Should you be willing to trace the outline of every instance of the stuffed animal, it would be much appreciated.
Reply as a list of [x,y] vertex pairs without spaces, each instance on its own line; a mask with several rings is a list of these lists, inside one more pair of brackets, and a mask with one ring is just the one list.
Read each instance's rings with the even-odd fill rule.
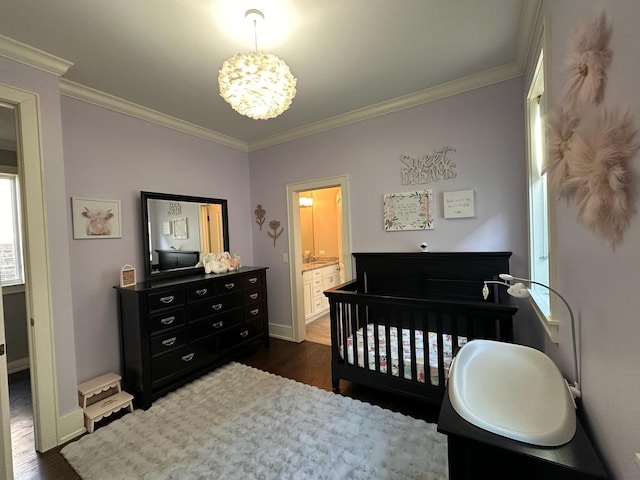
[[221,252],[219,253],[211,253],[201,254],[200,260],[196,266],[199,267],[204,267],[205,273],[223,273],[236,270],[240,267],[240,257],[236,256],[232,257],[228,252]]

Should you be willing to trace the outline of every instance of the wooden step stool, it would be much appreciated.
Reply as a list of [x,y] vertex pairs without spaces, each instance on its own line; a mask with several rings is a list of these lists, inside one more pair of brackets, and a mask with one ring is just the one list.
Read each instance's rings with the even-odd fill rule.
[[[93,433],[95,421],[96,422],[123,408],[127,408],[129,412],[133,412],[133,396],[126,392],[122,391],[120,382],[121,376],[114,373],[109,373],[101,376],[78,385],[78,393],[79,403],[84,412],[85,426],[89,433]],[[110,389],[116,392],[109,396],[91,401],[91,398],[103,392],[109,391]]]

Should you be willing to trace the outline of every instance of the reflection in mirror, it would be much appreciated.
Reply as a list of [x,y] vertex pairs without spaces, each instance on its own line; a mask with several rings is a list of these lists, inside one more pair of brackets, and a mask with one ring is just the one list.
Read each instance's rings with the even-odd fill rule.
[[195,197],[147,192],[142,192],[143,229],[145,268],[147,279],[163,276],[171,276],[195,273],[201,254],[217,252],[229,251],[227,207],[227,201],[222,199]]

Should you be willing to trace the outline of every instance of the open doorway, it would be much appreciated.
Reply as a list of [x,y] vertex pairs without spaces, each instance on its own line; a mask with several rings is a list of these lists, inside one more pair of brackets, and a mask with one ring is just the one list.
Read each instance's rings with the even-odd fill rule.
[[341,215],[342,193],[340,186],[322,188],[299,193],[300,236],[303,254],[302,261],[303,293],[305,324],[305,340],[330,346],[329,303],[322,291],[339,284],[344,275],[342,271],[344,263],[343,252],[341,247],[342,235]]
[[[16,132],[16,146],[18,173],[21,179],[22,222],[24,237],[24,248],[25,293],[29,354],[29,375],[32,405],[34,450],[43,452],[58,445],[57,389],[55,380],[51,289],[42,177],[43,168],[39,126],[38,95],[0,84],[0,103],[13,109]],[[0,476],[12,478],[12,459],[8,404],[8,381],[6,360],[3,356],[0,360],[0,394],[4,408],[0,408],[0,431],[2,438],[0,449]],[[1,343],[4,344],[4,309],[0,314]],[[38,329],[33,328],[37,321]],[[31,275],[36,270],[38,275]]]
[[350,235],[348,200],[348,185],[346,176],[288,185],[288,205],[291,276],[293,322],[294,340],[299,342],[308,339],[320,343],[330,344],[329,322],[329,306],[323,291],[352,278]]
[[24,461],[24,455],[32,456],[35,451],[33,412],[31,397],[30,370],[25,281],[25,273],[23,257],[21,219],[23,215],[20,199],[22,184],[18,169],[18,160],[16,142],[15,107],[0,103],[0,278],[2,286],[2,300],[4,320],[10,405],[10,418],[14,473],[17,478],[19,471],[15,471]]

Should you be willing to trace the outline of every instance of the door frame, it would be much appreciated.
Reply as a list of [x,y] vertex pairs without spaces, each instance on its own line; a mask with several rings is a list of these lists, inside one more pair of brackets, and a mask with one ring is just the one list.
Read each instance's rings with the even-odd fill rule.
[[0,478],[13,479],[13,470],[12,451],[9,401],[6,344],[4,324],[2,287],[0,285],[0,344],[4,350],[0,354]]
[[46,222],[46,216],[40,124],[39,98],[36,94],[0,84],[0,100],[14,106],[16,114],[16,143],[19,175],[21,180],[21,193],[25,278],[25,297],[26,301],[31,385],[33,409],[35,450],[42,452],[46,451],[58,445],[58,399],[55,348],[53,334],[53,314],[51,288],[51,279]]
[[287,210],[289,234],[291,306],[292,316],[293,338],[294,342],[301,342],[305,340],[306,327],[303,300],[302,259],[302,248],[299,212],[299,193],[307,191],[340,186],[342,198],[342,245],[344,268],[344,279],[349,282],[352,278],[351,245],[349,203],[348,176],[337,176],[328,178],[286,185],[287,196]]

